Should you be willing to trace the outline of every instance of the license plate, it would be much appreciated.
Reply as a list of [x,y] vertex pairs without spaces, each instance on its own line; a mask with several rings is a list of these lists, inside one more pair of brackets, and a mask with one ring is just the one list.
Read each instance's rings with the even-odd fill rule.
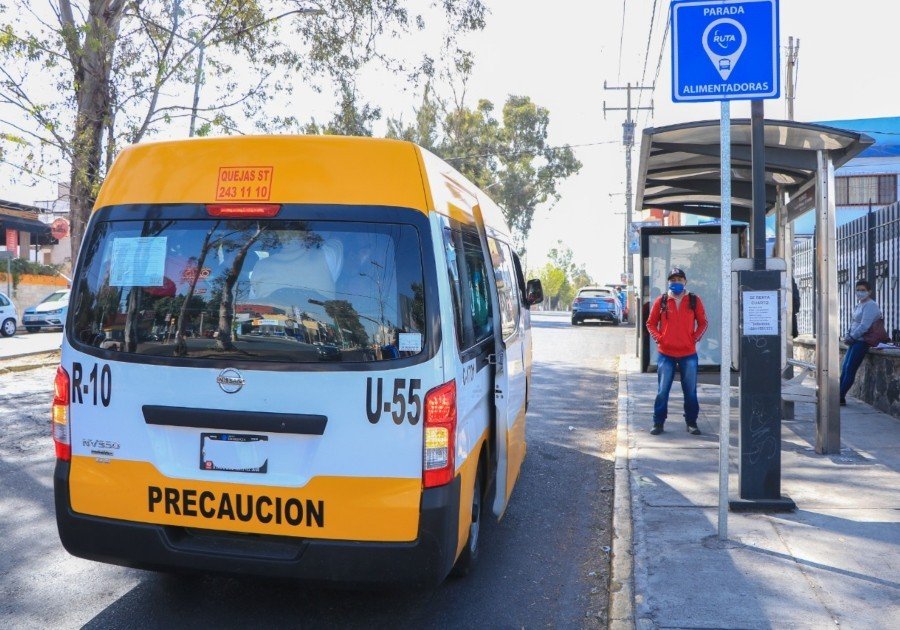
[[267,454],[268,436],[225,433],[202,433],[200,448],[200,468],[204,470],[255,473],[267,473]]
[[36,316],[31,315],[28,315],[24,316],[24,321],[34,321],[38,319],[40,319]]
[[598,309],[601,307],[597,304],[592,304],[591,303],[590,308],[594,309]]

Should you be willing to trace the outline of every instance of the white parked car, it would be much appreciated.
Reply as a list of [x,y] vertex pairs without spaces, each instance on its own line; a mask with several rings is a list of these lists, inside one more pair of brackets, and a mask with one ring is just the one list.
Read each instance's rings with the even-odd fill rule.
[[0,293],[0,335],[7,337],[15,335],[19,320],[18,314],[15,306],[9,298],[4,293]]

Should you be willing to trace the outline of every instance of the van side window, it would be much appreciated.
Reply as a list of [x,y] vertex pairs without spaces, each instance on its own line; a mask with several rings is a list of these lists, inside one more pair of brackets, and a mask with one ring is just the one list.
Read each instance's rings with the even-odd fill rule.
[[519,291],[519,296],[523,304],[525,304],[526,284],[519,256],[513,250],[513,259]]
[[2,295],[0,295],[0,306],[9,306],[10,302]]
[[498,294],[503,338],[507,339],[517,332],[520,313],[520,300],[516,275],[509,246],[490,237],[488,241]]
[[478,234],[475,228],[463,225],[453,219],[444,219],[444,242],[447,258],[448,272],[453,300],[454,317],[456,324],[458,345],[460,350],[466,350],[492,336],[492,311],[484,258]]

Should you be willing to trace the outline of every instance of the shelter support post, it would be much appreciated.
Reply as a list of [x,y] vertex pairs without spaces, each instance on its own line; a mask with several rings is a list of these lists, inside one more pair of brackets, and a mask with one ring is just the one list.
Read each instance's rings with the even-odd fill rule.
[[832,159],[828,151],[817,151],[816,196],[816,210],[815,293],[817,301],[816,320],[817,417],[816,452],[820,454],[840,454],[839,362],[840,341],[837,276],[835,190],[834,172]]
[[[775,207],[776,221],[775,246],[775,256],[785,261],[785,288],[782,315],[784,319],[784,325],[782,329],[782,347],[784,359],[793,358],[793,280],[793,225],[789,220],[783,192],[779,188]],[[782,419],[794,419],[794,402],[782,400]],[[782,374],[783,378],[792,378],[794,370],[792,366],[783,361],[784,368]]]

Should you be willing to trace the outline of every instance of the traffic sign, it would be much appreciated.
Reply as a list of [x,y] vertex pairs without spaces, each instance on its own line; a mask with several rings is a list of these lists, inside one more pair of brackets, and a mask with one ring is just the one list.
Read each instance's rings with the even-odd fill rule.
[[675,102],[772,99],[780,96],[778,0],[743,0],[733,1],[699,0],[673,0],[671,8],[672,53],[672,97]]

